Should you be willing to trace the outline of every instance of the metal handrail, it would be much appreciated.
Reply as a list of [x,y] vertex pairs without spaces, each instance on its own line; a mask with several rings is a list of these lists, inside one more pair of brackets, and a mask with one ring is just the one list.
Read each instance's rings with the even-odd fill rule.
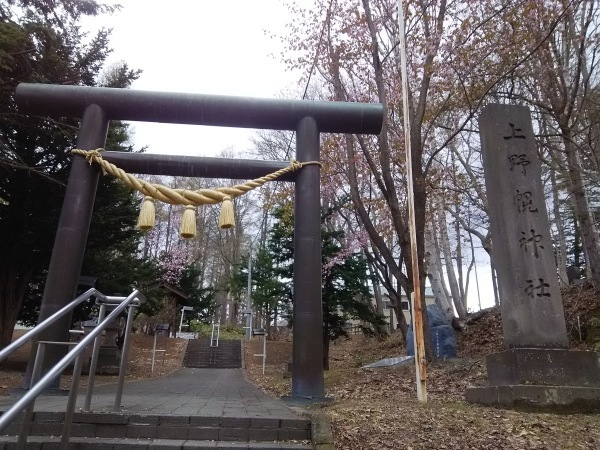
[[[218,347],[220,331],[220,323],[214,323],[213,321],[212,327],[211,338],[210,347]],[[216,340],[215,337],[215,329],[216,331]],[[214,345],[212,343],[216,342]]]
[[80,304],[95,295],[105,301],[108,298],[94,288],[93,287],[76,298],[68,304],[56,312],[32,329],[0,351],[0,363],[4,360],[14,351],[38,335],[63,316],[71,311]]
[[[67,405],[61,443],[65,445],[69,443],[72,418],[74,410],[79,378],[82,366],[82,353],[108,326],[115,319],[129,306],[135,307],[146,301],[145,296],[135,289],[129,296],[119,299],[123,299],[106,318],[71,350],[16,402],[0,416],[0,431],[7,427],[22,411],[26,410],[18,446],[24,448],[26,441],[26,431],[32,417],[35,400],[52,381],[64,371],[69,364],[76,360],[73,376],[73,384]],[[73,308],[83,301],[95,295],[108,303],[116,304],[120,297],[107,297],[92,288],[40,324],[25,335],[31,338],[40,334],[33,332],[39,327],[46,328],[67,312],[69,308]],[[116,397],[115,402],[115,408],[120,407],[128,349],[130,345],[130,335],[133,314],[129,314],[127,322]],[[10,352],[5,352],[8,348],[4,349],[0,354],[3,359],[12,351],[21,346],[27,341],[20,338],[15,343],[21,341],[19,345],[12,345]],[[32,383],[39,374],[35,375],[36,369],[35,365]],[[41,361],[38,366],[41,368]]]

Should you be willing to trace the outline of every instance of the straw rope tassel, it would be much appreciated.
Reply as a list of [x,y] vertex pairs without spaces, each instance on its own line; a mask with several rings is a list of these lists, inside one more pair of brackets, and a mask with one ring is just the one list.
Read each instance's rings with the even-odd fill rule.
[[228,229],[234,227],[235,224],[233,204],[230,196],[226,196],[222,203],[219,220],[219,227],[222,229]]
[[313,164],[321,167],[321,162],[315,161],[298,162],[294,160],[286,167],[265,176],[230,187],[222,187],[215,189],[199,189],[192,191],[184,189],[172,189],[160,184],[152,184],[125,172],[111,163],[103,159],[101,153],[102,149],[90,150],[72,149],[71,154],[84,156],[90,163],[94,162],[100,166],[104,173],[119,179],[128,186],[136,190],[146,196],[138,221],[138,228],[145,230],[152,228],[155,224],[153,198],[166,203],[187,205],[182,218],[181,235],[185,238],[190,238],[196,236],[196,226],[194,206],[222,203],[219,226],[225,229],[233,227],[235,223],[232,199],[254,189],[287,173],[296,171],[305,166]]
[[138,219],[137,228],[145,231],[149,230],[153,228],[155,224],[155,208],[152,197],[146,196],[142,205]]
[[196,236],[196,220],[195,207],[192,205],[187,205],[182,216],[182,220],[180,230],[180,234],[182,238],[187,239],[192,238]]

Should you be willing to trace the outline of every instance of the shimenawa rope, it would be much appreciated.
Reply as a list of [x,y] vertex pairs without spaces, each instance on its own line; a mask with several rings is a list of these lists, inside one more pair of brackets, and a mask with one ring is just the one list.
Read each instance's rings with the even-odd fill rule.
[[147,182],[127,173],[113,164],[103,159],[101,149],[89,150],[73,149],[70,153],[85,157],[90,164],[95,163],[101,167],[104,173],[112,176],[120,180],[130,187],[144,194],[145,198],[138,221],[138,228],[147,230],[155,226],[153,199],[167,203],[186,206],[182,219],[181,234],[183,238],[190,238],[195,236],[195,206],[222,203],[219,225],[222,228],[230,228],[234,226],[234,217],[232,199],[258,187],[287,173],[295,171],[307,165],[322,165],[317,161],[300,162],[293,160],[289,166],[262,177],[229,187],[222,187],[214,189],[201,189],[195,190],[173,189],[163,185]]

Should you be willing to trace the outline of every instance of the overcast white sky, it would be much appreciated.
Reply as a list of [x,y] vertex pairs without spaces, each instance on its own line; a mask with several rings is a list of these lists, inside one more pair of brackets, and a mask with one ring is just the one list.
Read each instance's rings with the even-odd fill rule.
[[[289,72],[279,60],[282,43],[266,35],[265,31],[281,35],[290,17],[282,0],[262,0],[255,2],[244,0],[213,1],[201,0],[172,0],[165,2],[146,0],[122,0],[122,10],[111,16],[97,17],[85,23],[86,28],[97,29],[102,26],[113,29],[111,46],[114,50],[110,62],[125,60],[131,68],[143,70],[142,76],[133,84],[132,89],[275,98],[281,97],[284,90],[299,91],[295,87],[301,74]],[[133,124],[135,146],[148,146],[148,152],[202,156],[212,156],[224,149],[247,150],[254,130],[199,126],[186,126],[138,122]]]
[[[122,0],[123,9],[114,15],[98,17],[85,22],[85,27],[94,30],[102,27],[113,28],[111,46],[114,50],[109,62],[124,60],[134,69],[140,69],[144,72],[133,85],[132,89],[275,98],[283,97],[282,92],[301,92],[305,86],[297,86],[301,73],[288,71],[278,57],[284,45],[278,40],[270,38],[268,34],[283,35],[286,25],[291,19],[283,0],[261,0],[252,2],[247,0],[171,0],[167,2],[152,0]],[[148,153],[213,156],[226,149],[242,152],[250,149],[254,130],[135,122],[133,126],[135,147],[148,146]],[[478,266],[483,307],[494,304],[487,261]],[[470,307],[477,309],[477,292],[472,273],[469,300]],[[300,4],[311,5],[313,0],[295,0]]]

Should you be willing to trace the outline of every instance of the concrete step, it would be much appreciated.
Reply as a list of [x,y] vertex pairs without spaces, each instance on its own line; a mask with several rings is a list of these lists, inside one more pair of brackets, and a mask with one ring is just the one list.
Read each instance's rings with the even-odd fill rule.
[[183,366],[189,368],[241,368],[241,340],[235,340],[219,341],[218,347],[210,347],[210,339],[195,339],[188,342],[186,353],[184,357]]
[[[251,442],[284,443],[290,441],[309,441],[311,437],[311,423],[309,419],[248,418],[158,415],[111,413],[79,413],[74,413],[71,436],[75,438],[145,440],[191,440],[247,443]],[[46,412],[36,412],[29,432],[29,436],[61,436],[63,428],[64,413]],[[20,431],[20,420],[10,425],[2,432],[10,436],[16,436]]]
[[[201,450],[208,449],[239,449],[262,450],[308,450],[314,448],[309,444],[269,442],[246,442],[248,443],[203,440],[161,439],[117,438],[89,438],[74,437],[70,439],[69,450],[145,450],[197,449]],[[27,449],[44,450],[64,450],[60,445],[60,436],[29,436],[27,445]],[[0,450],[12,450],[17,448],[17,438],[12,436],[0,436]]]
[[189,345],[199,348],[219,348],[223,349],[232,348],[236,348],[241,341],[240,339],[234,340],[219,340],[218,347],[210,347],[210,339],[204,338],[195,339],[189,340]]

